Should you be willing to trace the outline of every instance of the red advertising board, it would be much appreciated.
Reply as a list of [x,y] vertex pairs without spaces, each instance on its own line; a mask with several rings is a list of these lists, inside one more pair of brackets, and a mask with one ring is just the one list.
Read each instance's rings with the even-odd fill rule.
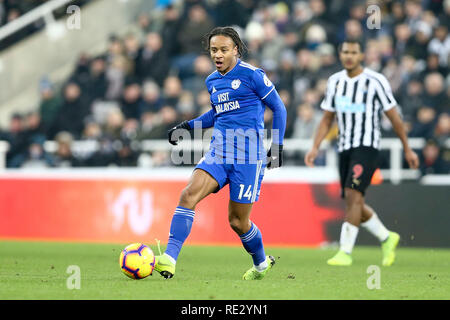
[[[25,176],[10,178],[6,177],[0,178],[0,239],[18,239],[111,242],[142,242],[151,243],[156,238],[166,243],[173,212],[178,203],[180,194],[188,179],[136,179],[132,177],[112,179],[94,178],[68,178],[37,177],[29,178]],[[325,230],[325,223],[332,220],[341,219],[343,215],[342,209],[325,202],[339,200],[339,187],[337,183],[317,185],[305,183],[268,181],[262,185],[259,201],[254,205],[251,218],[261,229],[265,245],[283,245],[316,246],[328,241]],[[197,206],[193,228],[187,243],[196,244],[239,244],[239,239],[228,225],[227,212],[229,197],[228,186],[216,194],[210,195]]]

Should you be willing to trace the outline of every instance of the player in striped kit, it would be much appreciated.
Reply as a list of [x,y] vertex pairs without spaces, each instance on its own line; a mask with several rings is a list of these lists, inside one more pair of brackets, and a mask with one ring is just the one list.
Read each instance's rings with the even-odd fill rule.
[[328,81],[326,94],[321,106],[324,113],[315,135],[312,149],[305,156],[305,164],[312,167],[321,143],[330,129],[336,115],[339,129],[338,147],[339,155],[339,171],[342,190],[342,196],[345,200],[345,221],[342,226],[340,238],[340,249],[336,255],[326,262],[330,265],[348,266],[352,264],[352,251],[359,229],[360,224],[381,241],[383,254],[382,265],[389,266],[393,264],[395,259],[395,250],[400,238],[398,234],[387,229],[372,208],[365,203],[364,199],[365,191],[370,184],[372,176],[378,166],[378,158],[381,135],[380,130],[380,111],[383,111],[390,121],[403,146],[405,158],[411,168],[417,169],[419,163],[418,156],[409,146],[401,118],[396,107],[396,102],[387,79],[381,74],[362,66],[362,62],[364,58],[362,42],[356,40],[346,40],[340,45],[339,54],[344,70],[333,74]]
[[[196,205],[209,194],[217,192],[229,183],[230,199],[228,209],[229,224],[239,237],[245,249],[252,257],[253,265],[243,276],[243,280],[258,280],[263,278],[275,262],[274,257],[265,255],[261,232],[250,219],[251,208],[258,199],[265,168],[276,168],[282,166],[282,148],[286,122],[286,109],[274,86],[262,70],[239,60],[245,47],[237,32],[232,27],[220,27],[212,30],[207,36],[207,49],[217,69],[207,77],[205,83],[211,97],[212,110],[191,121],[185,121],[169,131],[169,143],[177,144],[179,129],[214,128],[209,150],[196,166],[187,186],[183,191],[171,222],[168,245],[163,255],[157,256],[155,268],[165,278],[173,278],[177,258],[184,242],[189,235],[194,218]],[[272,146],[266,155],[263,145],[264,123],[263,118],[266,105],[273,111]]]

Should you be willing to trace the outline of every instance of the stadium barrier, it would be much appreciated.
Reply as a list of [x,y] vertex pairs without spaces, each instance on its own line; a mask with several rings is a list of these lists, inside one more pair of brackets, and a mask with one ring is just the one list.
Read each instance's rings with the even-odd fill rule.
[[[60,241],[129,242],[140,241],[154,243],[155,238],[166,241],[173,212],[178,203],[179,196],[193,169],[142,170],[54,170],[50,172],[36,171],[5,172],[0,179],[0,238],[7,239],[53,240]],[[317,198],[337,198],[339,191],[336,173],[319,169],[311,171],[298,169],[279,173],[283,182],[275,182],[279,179],[275,170],[267,171],[267,178],[261,189],[260,200],[254,205],[252,219],[263,232],[265,243],[272,245],[290,245],[317,246],[328,241],[323,224],[326,220],[341,219],[342,211],[332,206],[322,206],[317,203]],[[229,226],[227,212],[229,195],[228,186],[218,193],[210,196],[200,203],[196,209],[195,222],[188,242],[193,244],[239,244],[239,239]],[[306,183],[306,179],[322,183],[316,186]]]
[[[403,169],[403,149],[400,140],[396,138],[382,138],[380,145],[380,149],[389,151],[389,168],[380,171],[384,180],[388,180],[394,184],[398,184],[405,180],[414,180],[420,177],[419,170]],[[145,140],[140,142],[136,141],[135,142],[141,152],[166,151],[175,154],[183,150],[191,150],[195,152],[205,152],[209,147],[209,140],[206,134],[202,140],[184,141],[174,147],[165,140]],[[284,149],[286,153],[300,151],[305,152],[312,146],[312,139],[285,139],[284,144]],[[94,152],[98,149],[99,143],[95,141],[74,141],[72,148],[74,154],[81,155]],[[321,145],[321,149],[325,154],[325,167],[328,169],[333,169],[337,167],[337,154],[335,149],[326,141]],[[8,150],[8,143],[4,141],[0,141],[0,169],[5,168],[6,162],[6,154]],[[422,149],[425,144],[425,139],[419,138],[410,138],[409,142],[412,148],[418,150]],[[58,147],[56,141],[46,141],[44,145],[45,152],[54,153]],[[446,147],[450,149],[450,137],[446,142]],[[266,148],[270,142],[265,141]]]
[[[104,242],[126,243],[140,241],[151,244],[157,239],[166,242],[173,212],[178,203],[179,196],[192,172],[192,168],[175,168],[171,169],[113,169],[91,170],[84,169],[66,170],[32,170],[4,171],[0,178],[0,239]],[[254,206],[251,218],[262,231],[266,245],[295,246],[308,246],[315,247],[327,245],[338,240],[344,212],[344,204],[341,199],[337,171],[324,168],[282,168],[267,171],[261,189],[260,199]],[[408,245],[450,246],[450,237],[446,229],[450,222],[448,195],[448,186],[425,186],[415,183],[398,185],[386,184],[371,186],[366,199],[380,215],[388,228],[393,228],[401,234]],[[227,211],[230,190],[226,187],[221,191],[206,198],[196,208],[195,222],[187,244],[240,244],[239,239],[228,225]],[[375,239],[362,232],[360,244],[376,244]]]

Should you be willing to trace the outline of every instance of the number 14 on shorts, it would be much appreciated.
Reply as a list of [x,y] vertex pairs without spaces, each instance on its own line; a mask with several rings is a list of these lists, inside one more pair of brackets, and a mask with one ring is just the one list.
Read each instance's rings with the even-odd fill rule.
[[[252,186],[253,185],[248,185],[246,189],[244,184],[240,184],[240,190],[238,198],[240,200],[243,198],[241,197],[245,197],[249,200],[251,199],[252,195],[252,190],[251,192]],[[244,192],[245,188],[246,190],[244,194]]]

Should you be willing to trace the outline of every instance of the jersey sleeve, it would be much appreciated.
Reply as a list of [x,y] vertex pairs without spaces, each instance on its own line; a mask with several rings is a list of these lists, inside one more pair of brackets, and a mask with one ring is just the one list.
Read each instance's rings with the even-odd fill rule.
[[252,79],[253,81],[254,89],[258,97],[262,100],[266,99],[267,97],[275,88],[273,84],[269,79],[263,70],[259,69],[256,69],[253,73]]
[[191,129],[200,128],[209,128],[214,126],[214,116],[215,114],[214,109],[210,109],[209,111],[194,119],[189,121],[188,122]]
[[327,86],[324,98],[320,105],[321,109],[332,112],[336,112],[334,102],[334,98],[336,91],[337,84],[336,81],[329,78],[327,82]]
[[389,110],[397,105],[397,103],[393,95],[391,87],[388,81],[385,77],[385,76],[380,74],[377,78],[378,79],[377,92],[384,111],[388,111]]

